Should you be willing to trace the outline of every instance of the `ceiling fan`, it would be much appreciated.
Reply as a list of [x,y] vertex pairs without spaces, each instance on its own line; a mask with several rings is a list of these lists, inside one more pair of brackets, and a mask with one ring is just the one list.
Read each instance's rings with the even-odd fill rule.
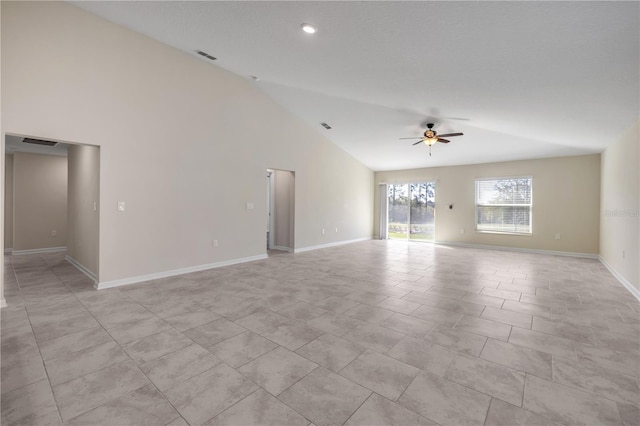
[[433,131],[434,123],[428,123],[427,126],[428,129],[425,131],[423,136],[419,137],[399,138],[402,139],[421,139],[411,145],[416,145],[423,142],[430,147],[429,155],[431,156],[431,146],[437,142],[446,143],[451,142],[443,137],[447,137],[462,136],[464,133],[451,133],[439,135],[437,133],[434,129]]

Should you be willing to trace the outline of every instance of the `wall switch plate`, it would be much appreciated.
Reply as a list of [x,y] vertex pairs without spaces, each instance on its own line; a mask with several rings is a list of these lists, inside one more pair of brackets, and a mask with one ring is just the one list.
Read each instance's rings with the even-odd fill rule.
[[97,211],[97,202],[94,202],[93,205],[93,211]]
[[118,211],[123,212],[125,211],[125,203],[124,201],[120,201],[119,203],[118,201],[117,209]]
[[214,247],[218,247],[219,243],[218,244],[218,240],[213,240],[212,242],[212,246]]
[[561,238],[560,234],[558,233],[555,234],[555,239],[558,240],[562,239]]
[[57,236],[57,232],[56,230],[52,230],[51,232],[51,236],[53,237]]
[[460,228],[460,234],[464,234],[465,232],[464,228]]
[[322,235],[325,235],[325,230],[323,227],[321,231]]
[[336,226],[335,230],[336,234],[338,232],[338,228]]
[[253,210],[254,208],[254,203],[252,202],[247,202],[246,205],[246,209],[249,210]]

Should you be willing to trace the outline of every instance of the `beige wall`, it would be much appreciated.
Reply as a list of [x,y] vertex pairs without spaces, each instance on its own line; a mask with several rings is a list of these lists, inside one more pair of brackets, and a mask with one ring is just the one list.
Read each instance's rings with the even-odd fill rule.
[[294,238],[295,190],[294,174],[288,171],[274,170],[274,185],[274,244],[275,248],[283,248],[294,249]]
[[[376,172],[375,177],[376,184],[385,183],[415,182],[436,179],[436,231],[435,238],[437,242],[451,242],[542,250],[598,254],[599,241],[600,155],[588,155],[584,156],[552,158],[461,166],[419,169],[389,172]],[[533,176],[533,201],[532,214],[533,234],[529,236],[496,234],[475,232],[475,178],[511,177],[512,176]],[[375,204],[376,231],[378,227],[379,205],[377,199]],[[555,239],[556,232],[562,235],[560,240]],[[452,211],[448,207],[449,203],[454,205]],[[376,190],[376,200],[379,194]]]
[[99,186],[100,152],[98,147],[83,145],[70,145],[68,149],[68,232],[67,255],[94,275],[94,277],[98,277],[99,239]]
[[5,191],[4,200],[4,248],[9,249],[13,248],[13,176],[14,172],[13,167],[13,155],[5,155],[4,184]]
[[600,255],[615,271],[640,290],[639,266],[640,262],[639,236],[640,232],[639,220],[640,194],[640,119],[618,140],[609,145],[602,155],[601,166],[601,209],[600,232]]
[[[67,157],[18,152],[14,155],[14,214],[13,245],[14,250],[31,250],[67,246]],[[54,230],[56,235],[51,235]]]
[[[372,236],[373,173],[322,136],[320,129],[309,127],[256,89],[253,82],[220,69],[210,63],[103,20],[64,2],[2,2],[2,125],[5,132],[101,146],[99,268],[101,282],[183,268],[265,255],[264,220],[266,216],[264,172],[268,167],[295,171],[295,248],[301,248]],[[321,228],[339,227],[339,233],[321,235]],[[126,201],[126,212],[117,212],[117,201]],[[256,209],[246,210],[246,202],[253,202]],[[218,239],[220,247],[212,248],[212,239]]]

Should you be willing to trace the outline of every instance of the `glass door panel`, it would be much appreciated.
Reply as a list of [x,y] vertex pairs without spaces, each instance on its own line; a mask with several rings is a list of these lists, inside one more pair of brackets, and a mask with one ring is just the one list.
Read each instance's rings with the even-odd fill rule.
[[390,184],[388,188],[388,237],[391,239],[408,239],[409,203],[409,184]]
[[417,183],[409,184],[410,194],[410,204],[409,227],[410,231],[409,236],[409,240],[430,241],[434,240],[435,199],[435,182],[423,182]]

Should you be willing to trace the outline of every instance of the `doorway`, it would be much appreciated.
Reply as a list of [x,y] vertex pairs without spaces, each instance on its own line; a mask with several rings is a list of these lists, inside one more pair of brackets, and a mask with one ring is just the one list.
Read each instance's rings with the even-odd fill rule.
[[295,195],[295,172],[291,171],[275,169],[267,169],[267,251],[270,255],[285,252],[293,252],[295,237],[294,233]]
[[100,147],[91,145],[77,144],[12,134],[5,134],[5,161],[9,166],[5,171],[4,200],[5,204],[4,249],[14,255],[61,251],[66,260],[95,282],[99,281],[99,203]]
[[435,229],[435,195],[436,185],[434,181],[427,182],[392,184],[388,184],[388,207],[387,232],[388,238],[415,241],[434,241]]

